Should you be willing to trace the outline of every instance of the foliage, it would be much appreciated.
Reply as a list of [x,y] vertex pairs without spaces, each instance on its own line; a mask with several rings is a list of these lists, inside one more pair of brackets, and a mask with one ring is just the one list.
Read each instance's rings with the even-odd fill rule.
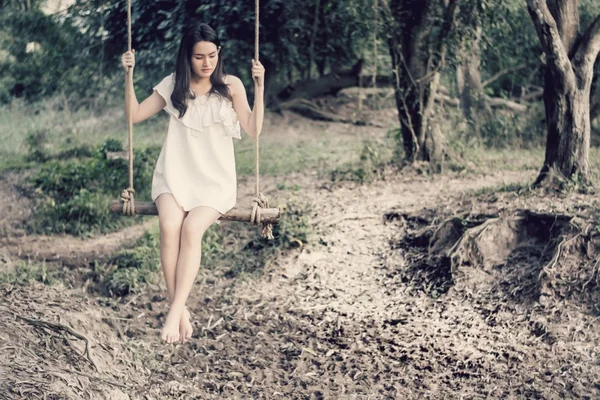
[[11,271],[0,271],[0,283],[25,284],[35,282],[39,282],[48,285],[55,284],[59,278],[60,272],[52,268],[48,270],[46,263],[37,264],[26,261],[18,260]]
[[59,17],[48,15],[36,9],[26,12],[9,9],[4,9],[0,16],[0,46],[3,50],[0,56],[0,101],[8,101],[12,96],[23,97],[29,100],[37,100],[57,92],[65,92],[80,98],[91,96],[97,91],[97,62],[90,51],[87,39],[70,20],[62,21]]
[[[250,274],[260,272],[270,264],[276,262],[282,253],[304,246],[311,239],[312,227],[308,218],[312,206],[291,201],[282,207],[283,216],[279,224],[273,227],[274,239],[269,241],[261,237],[257,227],[244,223],[229,222],[225,224],[214,224],[204,234],[202,244],[202,264],[204,268],[212,269],[224,267],[226,270],[224,275],[230,278],[243,274]],[[106,276],[103,281],[104,290],[108,295],[123,296],[134,292],[144,284],[152,282],[156,272],[160,271],[159,235],[157,231],[147,232],[131,249],[121,250],[108,260],[102,274]]]
[[542,122],[543,118],[543,108],[540,104],[540,107],[531,106],[529,110],[526,114],[518,114],[497,112],[494,119],[485,122],[481,128],[481,138],[484,145],[491,148],[530,147],[543,146],[545,139],[545,126]]
[[362,184],[370,182],[376,179],[381,179],[383,168],[388,164],[392,157],[390,153],[391,151],[388,146],[376,141],[365,141],[358,162],[351,162],[342,167],[336,168],[331,171],[331,179],[333,182],[348,181],[353,181]]
[[[276,0],[262,0],[260,18],[261,61],[269,72],[266,78],[286,84],[306,77],[307,71],[316,68],[322,74],[334,68],[354,63],[360,53],[360,43],[368,34],[363,21],[365,1],[322,0],[308,5],[304,2]],[[184,9],[176,2],[161,2],[161,9],[158,13],[153,3],[137,4],[136,39],[138,48],[148,54],[155,64],[151,66],[142,61],[143,70],[163,75],[167,71],[171,70],[182,30],[188,21],[200,19],[216,29],[223,43],[222,55],[229,72],[241,77],[248,86],[251,82],[249,74],[250,60],[254,55],[254,2],[236,1],[221,3],[203,0],[187,2]],[[321,20],[315,24],[316,31],[312,31],[316,13],[315,4],[319,4]],[[313,65],[308,65],[311,59],[311,43],[313,39]],[[118,20],[113,26],[122,28],[123,24]],[[157,75],[149,78],[154,82],[161,77]],[[164,58],[157,62],[158,53]],[[109,13],[108,19],[118,15]]]
[[[32,100],[60,91],[68,93],[75,98],[96,97],[98,91],[117,94],[111,82],[122,79],[119,57],[127,48],[126,2],[111,0],[78,0],[62,14],[46,15],[36,9],[25,12],[9,9],[0,19],[0,42],[7,53],[0,61],[0,100],[8,101],[11,96],[22,96]],[[362,52],[362,43],[370,37],[369,26],[372,3],[365,0],[322,0],[308,4],[299,1],[263,0],[261,4],[261,60],[269,72],[266,77],[278,87],[308,77],[311,71],[322,74],[336,68],[354,64]],[[184,2],[167,0],[158,2],[132,2],[132,26],[133,46],[136,50],[136,86],[147,92],[157,82],[174,69],[174,63],[181,35],[186,24],[193,20],[202,20],[217,29],[223,43],[222,55],[228,72],[240,76],[250,88],[250,61],[254,55],[254,3],[240,0],[225,2],[198,0]],[[39,44],[38,50],[27,53],[27,45],[34,42]]]
[[[32,218],[26,223],[30,231],[40,233],[66,233],[76,235],[83,235],[93,231],[104,232],[111,231],[130,223],[130,219],[111,214],[108,205],[111,199],[116,198],[122,189],[128,186],[127,164],[126,160],[108,160],[105,156],[105,150],[118,148],[115,141],[107,141],[96,150],[92,157],[65,159],[53,159],[45,163],[28,179],[34,189],[36,202]],[[137,199],[148,198],[154,164],[158,154],[158,148],[136,150],[134,162],[134,181],[138,190]]]
[[[483,35],[481,42],[481,67],[485,74],[482,78],[486,79],[502,71],[506,72],[497,80],[485,88],[487,93],[492,96],[501,97],[520,96],[531,86],[541,86],[543,82],[543,70],[541,60],[541,50],[535,29],[526,8],[525,1],[512,0],[504,2],[486,1],[486,6],[481,16]],[[504,18],[497,18],[500,14]]]
[[279,224],[273,226],[274,240],[266,240],[260,236],[258,227],[244,223],[229,222],[225,224],[211,226],[204,235],[202,247],[202,264],[207,268],[213,269],[223,265],[226,269],[225,276],[231,278],[243,274],[251,274],[260,272],[276,261],[282,253],[304,246],[310,240],[312,233],[312,227],[309,221],[308,216],[312,208],[310,204],[290,200],[282,207],[282,217]]
[[107,295],[116,296],[124,296],[133,292],[145,283],[152,282],[155,275],[160,269],[159,237],[157,231],[149,232],[147,231],[136,243],[132,249],[127,249],[117,252],[107,263],[112,270],[104,279],[104,290]]

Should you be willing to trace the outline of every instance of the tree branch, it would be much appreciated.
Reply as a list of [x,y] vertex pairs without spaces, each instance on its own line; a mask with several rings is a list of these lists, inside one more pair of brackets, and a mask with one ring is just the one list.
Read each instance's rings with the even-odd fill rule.
[[584,68],[590,70],[592,69],[600,50],[600,15],[598,15],[582,36],[579,47],[575,56],[576,63]]
[[561,39],[556,22],[547,6],[546,0],[527,0],[528,10],[534,24],[543,49],[548,57],[548,61],[553,68],[563,79],[567,83],[572,87],[575,83],[575,77],[567,51],[564,46]]
[[500,71],[488,79],[482,82],[482,87],[485,87],[498,79],[504,75],[510,73],[523,69],[529,66],[527,65],[529,64],[522,64],[517,66],[504,69]]

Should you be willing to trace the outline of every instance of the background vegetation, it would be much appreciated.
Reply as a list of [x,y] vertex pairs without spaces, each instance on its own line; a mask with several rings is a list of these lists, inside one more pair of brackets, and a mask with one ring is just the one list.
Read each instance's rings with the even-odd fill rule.
[[[82,0],[66,2],[0,1],[0,154],[1,172],[23,174],[22,189],[33,201],[34,209],[24,227],[31,233],[84,235],[117,230],[133,222],[108,213],[106,204],[126,186],[126,161],[106,159],[106,152],[122,150],[126,130],[122,107],[123,74],[118,60],[126,48],[126,2],[110,0]],[[428,38],[417,43],[433,55],[430,60],[440,78],[435,113],[445,150],[444,167],[457,172],[478,173],[501,163],[515,169],[539,169],[543,163],[546,123],[541,93],[544,83],[545,57],[524,0],[497,1],[471,0],[460,2],[452,28],[440,23],[445,17],[443,5],[432,2],[438,18],[427,29]],[[403,70],[395,58],[413,38],[402,33],[409,22],[402,7],[413,3],[378,0],[322,0],[304,1],[262,0],[261,5],[261,60],[268,71],[267,90],[271,95],[270,108],[279,112],[278,96],[359,65],[356,85],[375,90],[364,107],[377,111],[390,106],[385,94],[396,89]],[[135,84],[138,97],[143,98],[155,84],[172,71],[181,32],[190,20],[201,20],[212,25],[221,36],[227,72],[240,76],[250,89],[249,68],[254,46],[254,2],[238,1],[219,2],[199,0],[184,2],[167,0],[156,2],[133,1],[133,45],[137,53]],[[391,163],[399,165],[407,161],[406,127],[393,123],[384,139],[356,137],[345,139],[321,133],[275,141],[265,137],[262,143],[262,174],[272,175],[314,170],[333,181],[350,180],[361,183],[382,178],[382,168]],[[152,172],[168,121],[163,115],[136,126],[135,179],[138,199],[148,200]],[[478,117],[462,112],[460,74],[466,68],[476,69],[482,92],[472,96],[488,99],[489,104],[476,112]],[[308,206],[291,205],[297,218],[280,228],[288,232],[275,247],[294,246],[307,240],[310,230],[301,217]],[[134,274],[135,264],[119,261],[129,269],[112,271],[106,289],[114,293],[126,293],[133,285],[126,282],[145,280],[144,274]],[[252,141],[243,141],[235,145],[238,174],[243,177],[253,175]],[[597,143],[600,130],[600,96],[597,61],[591,97],[592,145]],[[591,0],[581,0],[579,10],[582,30],[589,26],[600,13],[600,4]],[[156,265],[155,256],[144,252],[153,239],[149,236],[137,246],[147,264]],[[245,244],[258,249],[270,247],[247,236]],[[591,158],[593,180],[598,179],[595,146]],[[409,92],[396,90],[396,101],[402,121],[402,98],[397,94]],[[293,191],[302,188],[282,183],[278,189]],[[215,239],[208,247],[222,256]],[[339,88],[317,96],[339,93]],[[214,231],[219,238],[228,232]]]

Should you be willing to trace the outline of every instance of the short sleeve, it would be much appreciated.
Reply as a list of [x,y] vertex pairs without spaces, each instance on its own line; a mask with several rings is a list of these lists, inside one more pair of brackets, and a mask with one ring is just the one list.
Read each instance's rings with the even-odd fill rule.
[[177,110],[173,105],[171,99],[171,95],[173,92],[175,83],[174,78],[174,72],[163,79],[160,83],[153,87],[160,96],[164,98],[166,105],[163,109],[177,118],[179,114]]

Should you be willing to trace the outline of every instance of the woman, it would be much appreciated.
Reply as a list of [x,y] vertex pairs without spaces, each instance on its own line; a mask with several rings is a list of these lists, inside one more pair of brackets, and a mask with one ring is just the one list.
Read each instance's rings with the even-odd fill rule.
[[[255,110],[251,110],[243,83],[236,76],[224,75],[220,42],[215,31],[206,24],[194,24],[186,29],[181,40],[174,73],[164,78],[154,89],[153,93],[139,105],[131,82],[126,88],[126,99],[131,96],[131,116],[133,123],[144,121],[164,109],[170,116],[168,132],[155,168],[152,184],[152,199],[157,206],[159,218],[161,263],[170,302],[170,309],[161,332],[161,338],[168,343],[190,340],[193,330],[185,304],[194,282],[201,262],[201,245],[203,233],[236,203],[236,180],[233,138],[241,139],[239,126],[253,138],[261,129],[264,112],[264,69],[260,62],[252,60],[252,76],[258,88],[255,94]],[[122,54],[122,66],[126,70],[135,66],[134,51]]]

